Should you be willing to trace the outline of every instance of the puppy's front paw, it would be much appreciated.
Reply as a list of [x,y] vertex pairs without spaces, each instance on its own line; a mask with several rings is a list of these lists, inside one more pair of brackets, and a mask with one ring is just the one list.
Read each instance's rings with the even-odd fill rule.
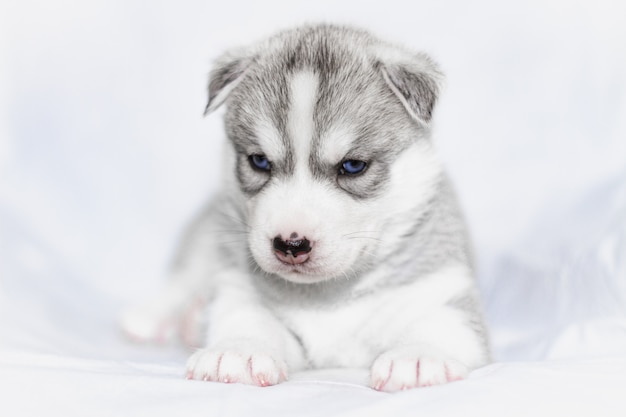
[[277,384],[287,379],[287,368],[286,363],[272,355],[248,348],[230,347],[224,350],[218,347],[200,350],[191,356],[187,363],[187,379],[232,383],[236,382],[264,387]]
[[458,380],[464,379],[469,372],[468,368],[460,362],[434,350],[417,347],[404,347],[385,352],[376,359],[371,369],[370,380],[370,386],[375,389],[381,391],[391,392],[413,388],[437,385]]

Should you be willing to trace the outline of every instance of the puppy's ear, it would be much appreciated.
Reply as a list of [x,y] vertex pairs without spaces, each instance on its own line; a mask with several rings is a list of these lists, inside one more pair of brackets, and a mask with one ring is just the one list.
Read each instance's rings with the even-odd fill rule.
[[246,72],[253,60],[254,59],[243,51],[229,52],[221,56],[215,63],[213,68],[210,73],[208,91],[208,102],[204,113],[205,115],[217,109],[225,100],[232,91],[243,79]]
[[378,64],[383,77],[391,89],[396,95],[409,113],[421,125],[427,126],[432,117],[433,110],[443,83],[443,75],[436,64],[425,54],[415,54],[403,51],[394,51],[393,55],[386,52]]

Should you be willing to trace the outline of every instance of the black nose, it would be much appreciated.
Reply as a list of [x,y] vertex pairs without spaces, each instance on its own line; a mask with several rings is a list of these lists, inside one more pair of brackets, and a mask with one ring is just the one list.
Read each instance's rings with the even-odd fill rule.
[[291,239],[283,240],[280,235],[273,239],[273,245],[274,249],[280,252],[285,255],[291,255],[296,258],[299,254],[305,254],[311,252],[311,245],[309,240],[305,238],[299,239]]

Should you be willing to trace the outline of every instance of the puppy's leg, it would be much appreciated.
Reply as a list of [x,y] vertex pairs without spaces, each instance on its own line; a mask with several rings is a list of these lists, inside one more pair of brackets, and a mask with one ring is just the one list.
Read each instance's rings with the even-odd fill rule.
[[[394,327],[401,331],[402,336],[393,348],[383,352],[372,364],[370,376],[370,386],[375,389],[388,392],[447,383],[465,378],[471,370],[488,362],[489,355],[482,322],[472,320],[472,315],[450,306],[443,306],[437,311],[411,323],[394,322]],[[476,322],[476,328],[470,323]]]
[[[121,328],[128,338],[137,342],[150,342],[165,343],[179,337],[189,346],[197,346],[201,344],[203,331],[202,326],[202,312],[210,298],[211,292],[211,277],[214,273],[209,263],[213,261],[213,256],[206,257],[206,253],[211,253],[207,245],[198,242],[185,254],[187,261],[176,267],[164,289],[155,296],[127,310],[121,317]],[[212,265],[220,265],[217,261]]]
[[121,329],[130,340],[137,342],[148,342],[165,343],[173,340],[176,336],[180,336],[186,345],[197,346],[201,340],[201,318],[199,314],[206,305],[206,297],[200,295],[193,286],[183,280],[171,280],[162,291],[152,298],[125,311],[121,318]]
[[261,386],[274,385],[287,379],[289,370],[304,368],[304,358],[301,347],[294,336],[290,332],[272,313],[260,303],[252,288],[236,284],[247,278],[240,272],[232,270],[232,276],[222,275],[231,283],[222,285],[216,294],[211,307],[211,321],[208,347],[198,351],[189,358],[187,365],[187,378],[191,379],[229,383],[236,382]]
[[156,296],[126,311],[121,318],[121,326],[124,333],[132,340],[144,342],[163,342],[171,340],[175,336],[180,336],[187,345],[198,346],[202,343],[203,329],[203,310],[211,296],[215,275],[225,268],[225,257],[219,247],[225,230],[229,230],[237,237],[243,236],[238,223],[232,224],[232,219],[223,215],[221,211],[229,209],[227,202],[218,195],[212,202],[195,220],[189,227],[180,247],[170,280],[162,291]]

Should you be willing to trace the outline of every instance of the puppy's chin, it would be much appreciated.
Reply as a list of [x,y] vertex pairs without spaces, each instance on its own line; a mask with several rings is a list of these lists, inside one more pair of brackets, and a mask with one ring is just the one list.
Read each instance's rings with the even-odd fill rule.
[[325,281],[332,278],[331,276],[324,274],[321,275],[313,273],[300,271],[296,270],[287,271],[275,272],[275,274],[285,280],[293,283],[302,284],[311,284],[320,282]]
[[307,263],[300,265],[288,265],[276,260],[267,260],[267,262],[257,262],[259,265],[265,272],[276,275],[287,281],[299,284],[312,284],[332,279],[337,276],[337,270],[330,271],[317,267],[313,264],[310,265]]

